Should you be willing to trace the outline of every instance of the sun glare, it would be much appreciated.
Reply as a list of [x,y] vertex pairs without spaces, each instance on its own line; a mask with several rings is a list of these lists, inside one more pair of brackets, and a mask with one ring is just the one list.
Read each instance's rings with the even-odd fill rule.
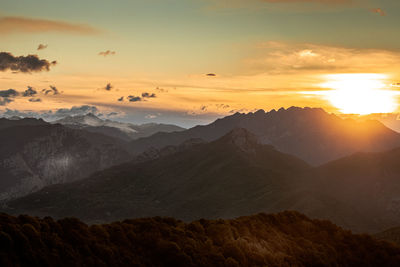
[[396,98],[398,92],[387,89],[388,78],[386,75],[378,74],[334,74],[325,76],[326,82],[320,85],[323,88],[331,89],[322,93],[331,103],[334,106],[344,113],[366,115],[364,114],[379,113],[389,113],[393,112],[397,109],[398,105]]

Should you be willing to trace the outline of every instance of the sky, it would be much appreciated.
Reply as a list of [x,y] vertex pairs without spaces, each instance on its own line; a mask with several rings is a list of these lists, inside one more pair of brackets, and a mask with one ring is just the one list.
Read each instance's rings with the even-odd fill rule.
[[56,114],[74,114],[91,111],[108,118],[136,123],[159,122],[177,124],[186,127],[208,123],[216,118],[239,112],[250,112],[260,109],[267,110],[293,106],[321,107],[329,112],[361,114],[399,112],[400,70],[400,37],[398,30],[400,23],[400,1],[394,0],[113,0],[72,0],[68,1],[50,0],[0,0],[0,114],[25,116],[38,114],[56,118]]

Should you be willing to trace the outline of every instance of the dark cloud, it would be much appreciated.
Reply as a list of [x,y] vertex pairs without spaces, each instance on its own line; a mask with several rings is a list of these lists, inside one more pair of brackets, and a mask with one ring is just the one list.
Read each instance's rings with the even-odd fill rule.
[[29,86],[28,85],[28,89],[24,91],[22,95],[24,96],[22,97],[31,97],[36,95],[37,93],[37,92],[33,87]]
[[46,44],[39,44],[37,48],[37,50],[42,50],[47,48],[49,46]]
[[386,14],[386,12],[380,8],[374,8],[369,10],[372,12],[378,14],[381,16],[385,16]]
[[111,83],[108,83],[104,88],[105,90],[109,91],[114,88],[113,87],[111,84]]
[[49,85],[50,89],[45,89],[41,90],[46,94],[44,95],[53,94],[51,95],[56,95],[60,94],[59,90],[54,86],[50,85],[50,87]]
[[155,98],[156,96],[156,94],[155,93],[151,93],[146,92],[142,93],[142,98]]
[[131,95],[127,97],[130,102],[138,102],[142,101],[142,98],[138,96],[133,96]]
[[120,102],[124,101],[124,97],[123,96],[119,98],[118,99],[119,103]]
[[50,62],[44,59],[40,59],[37,55],[19,56],[14,56],[10,53],[6,52],[0,52],[0,71],[5,71],[9,70],[17,72],[22,72],[27,73],[32,72],[49,71],[51,66],[58,63],[56,61]]
[[7,89],[9,90],[0,90],[0,97],[15,97],[19,95],[19,94],[16,90],[12,89]]
[[98,55],[106,57],[106,56],[110,55],[114,55],[117,53],[114,51],[106,50],[108,51],[103,51],[98,53]]
[[39,98],[31,98],[30,97],[29,102],[41,102],[43,101]]
[[37,33],[54,32],[76,34],[87,35],[91,35],[100,34],[102,31],[87,25],[80,24],[76,24],[60,21],[40,19],[31,18],[23,17],[2,17],[0,20],[0,34],[10,34],[18,32],[31,33]]
[[213,73],[209,73],[207,74],[206,75],[206,76],[213,77],[214,77],[217,75]]

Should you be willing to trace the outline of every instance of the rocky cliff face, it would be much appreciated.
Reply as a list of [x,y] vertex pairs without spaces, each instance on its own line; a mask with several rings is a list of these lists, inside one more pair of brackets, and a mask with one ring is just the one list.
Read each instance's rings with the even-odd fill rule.
[[48,185],[70,182],[83,178],[95,172],[131,159],[130,155],[124,148],[124,144],[122,141],[98,134],[86,132],[82,130],[75,130],[64,127],[60,125],[40,125],[38,126],[26,125],[14,127],[9,127],[0,131],[0,200],[4,200],[21,196],[38,190]]

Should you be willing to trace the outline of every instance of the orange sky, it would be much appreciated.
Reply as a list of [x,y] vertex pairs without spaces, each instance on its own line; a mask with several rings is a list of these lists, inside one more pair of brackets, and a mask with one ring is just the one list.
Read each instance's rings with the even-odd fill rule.
[[[219,116],[233,113],[293,106],[306,106],[321,107],[332,112],[398,112],[398,92],[400,51],[394,48],[400,41],[393,25],[398,19],[394,11],[400,7],[395,1],[325,1],[261,1],[235,2],[191,0],[184,4],[176,0],[155,0],[148,3],[115,1],[113,5],[101,0],[93,10],[89,2],[79,6],[79,1],[71,1],[68,6],[47,1],[38,1],[35,5],[25,0],[19,4],[6,0],[0,18],[1,52],[7,52],[16,57],[35,53],[39,59],[58,62],[48,70],[24,72],[7,69],[0,71],[1,90],[15,89],[21,94],[0,105],[0,110],[45,111],[84,105],[96,106],[102,113],[117,112],[119,117],[135,122],[168,121],[187,126],[206,122]],[[33,99],[21,96],[28,86],[34,87],[37,93]],[[51,84],[59,90],[60,94],[45,93]],[[354,99],[354,109],[348,108],[349,98]],[[368,84],[380,84],[375,88],[369,88]]]

